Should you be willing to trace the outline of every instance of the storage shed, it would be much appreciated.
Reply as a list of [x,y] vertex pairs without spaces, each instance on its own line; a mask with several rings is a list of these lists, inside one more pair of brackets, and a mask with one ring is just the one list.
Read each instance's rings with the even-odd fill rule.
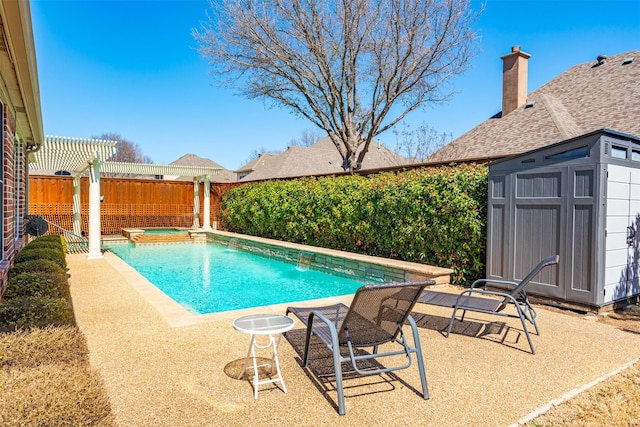
[[640,274],[639,232],[640,224],[640,138],[607,129],[594,132],[491,163],[489,168],[487,248],[487,275],[489,279],[506,280],[520,280],[544,257],[560,254],[560,264],[546,269],[528,286],[528,293],[558,301],[595,308],[637,299],[640,294],[639,278]]

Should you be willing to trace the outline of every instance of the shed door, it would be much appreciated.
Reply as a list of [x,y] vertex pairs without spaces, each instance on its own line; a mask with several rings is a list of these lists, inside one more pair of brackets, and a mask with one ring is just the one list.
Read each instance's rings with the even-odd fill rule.
[[[563,190],[566,186],[566,174],[560,169],[551,168],[532,172],[524,172],[515,174],[515,186],[513,218],[514,230],[514,242],[512,278],[516,281],[521,281],[543,258],[562,253],[564,242],[562,230],[566,230],[566,211],[563,207]],[[545,269],[536,277],[532,281],[527,290],[533,294],[561,298],[565,297],[565,289],[560,284],[558,266],[552,266]]]
[[640,273],[639,263],[640,221],[640,170],[616,165],[609,165],[607,184],[605,266],[604,303],[613,302],[640,293],[639,277]]

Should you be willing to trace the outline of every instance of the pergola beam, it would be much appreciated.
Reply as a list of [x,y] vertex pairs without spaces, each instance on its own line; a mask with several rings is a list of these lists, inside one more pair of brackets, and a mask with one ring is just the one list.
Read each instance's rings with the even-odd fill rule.
[[140,175],[173,175],[194,177],[194,227],[199,227],[200,206],[199,195],[199,182],[203,181],[205,186],[205,229],[210,229],[209,187],[211,176],[219,174],[221,168],[214,168],[171,165],[162,165],[118,162],[107,162],[115,154],[117,141],[109,141],[93,139],[46,136],[42,147],[33,153],[33,158],[29,165],[30,171],[45,171],[50,172],[63,171],[74,172],[74,190],[73,217],[74,233],[80,233],[80,194],[79,177],[88,170],[90,179],[89,194],[89,259],[102,257],[100,246],[101,235],[100,212],[100,176],[101,172]]

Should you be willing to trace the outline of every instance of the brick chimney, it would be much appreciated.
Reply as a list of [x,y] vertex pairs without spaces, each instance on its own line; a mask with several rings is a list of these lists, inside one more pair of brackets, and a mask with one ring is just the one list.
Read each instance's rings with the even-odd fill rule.
[[526,103],[527,95],[528,65],[528,60],[531,55],[520,50],[520,46],[514,46],[511,53],[501,57],[503,61],[503,88],[502,111],[502,117],[503,117]]

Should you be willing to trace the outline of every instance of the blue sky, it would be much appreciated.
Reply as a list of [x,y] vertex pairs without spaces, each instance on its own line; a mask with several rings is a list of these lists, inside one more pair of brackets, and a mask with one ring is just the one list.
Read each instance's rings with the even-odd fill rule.
[[[272,107],[259,100],[249,100],[214,86],[206,61],[199,56],[191,31],[203,22],[208,5],[207,0],[31,0],[31,6],[45,135],[91,137],[112,131],[139,145],[143,153],[159,164],[167,164],[188,153],[211,159],[231,170],[241,167],[255,149],[282,150],[305,130],[314,128],[308,121],[296,117],[287,110]],[[612,1],[578,0],[552,1],[487,0],[485,11],[475,26],[480,38],[481,52],[474,58],[472,68],[454,81],[456,95],[445,105],[429,106],[411,113],[404,121],[414,129],[424,123],[458,137],[501,110],[502,60],[515,44],[529,54],[529,93],[574,65],[594,60],[600,54],[612,55],[640,48],[640,0]],[[380,136],[380,141],[393,148],[396,137],[390,131]],[[481,3],[473,0],[471,5],[477,9]]]

